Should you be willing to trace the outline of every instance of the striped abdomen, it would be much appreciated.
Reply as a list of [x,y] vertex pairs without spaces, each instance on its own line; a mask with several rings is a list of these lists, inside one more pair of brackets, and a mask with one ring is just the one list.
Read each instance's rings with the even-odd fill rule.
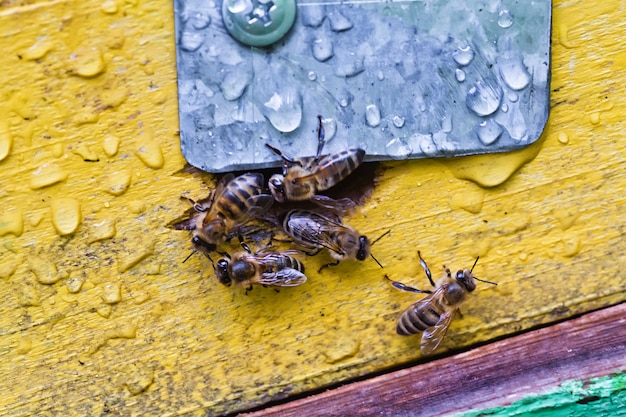
[[403,335],[413,335],[425,330],[436,325],[439,321],[440,317],[448,309],[441,303],[441,299],[435,299],[428,296],[427,299],[422,300],[412,305],[406,310],[402,314],[398,320],[396,329],[398,334]]
[[271,262],[264,262],[263,264],[265,267],[262,272],[276,272],[285,269],[289,268],[305,273],[304,264],[294,257],[285,254],[277,253],[272,254],[267,256],[273,258]]
[[317,162],[318,166],[315,177],[317,191],[322,191],[332,187],[347,177],[360,165],[363,160],[365,155],[365,151],[361,149],[351,149],[335,154],[322,156]]
[[264,177],[259,173],[246,173],[230,181],[225,187],[223,192],[214,203],[212,210],[217,216],[234,221],[244,220],[247,217],[249,208],[248,198],[262,194]]

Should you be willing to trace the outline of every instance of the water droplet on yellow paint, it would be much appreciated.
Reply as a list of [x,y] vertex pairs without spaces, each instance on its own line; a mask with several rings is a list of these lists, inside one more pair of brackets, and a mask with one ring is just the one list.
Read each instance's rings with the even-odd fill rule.
[[70,58],[70,64],[73,70],[73,72],[82,77],[87,78],[94,77],[104,72],[106,65],[101,52],[97,47],[79,47]]
[[162,168],[164,164],[164,160],[162,151],[160,145],[154,141],[150,140],[145,140],[140,145],[136,152],[137,157],[147,166],[153,169],[158,169]]
[[61,277],[57,270],[56,265],[49,260],[51,259],[45,259],[40,257],[34,256],[30,256],[28,262],[29,270],[34,273],[37,280],[40,284],[49,285],[53,284],[59,281]]
[[523,252],[519,254],[519,259],[523,261],[526,261],[528,258],[528,254]]
[[55,158],[59,158],[63,156],[64,154],[64,148],[62,143],[54,143],[50,148],[52,153]]
[[4,160],[10,153],[12,148],[13,142],[13,137],[10,131],[9,126],[8,120],[4,119],[0,119],[0,161]]
[[560,132],[557,137],[558,141],[562,144],[566,144],[569,142],[569,138],[566,132]]
[[577,236],[571,236],[570,238],[562,240],[563,246],[563,255],[567,257],[572,257],[576,255],[580,252],[581,244],[581,239]]
[[106,200],[103,204],[104,207],[106,208],[110,208],[110,203],[107,201]]
[[25,52],[21,54],[24,59],[29,61],[33,60],[37,60],[43,58],[52,48],[52,43],[46,38],[44,38],[39,40],[34,44],[28,48]]
[[109,174],[103,179],[104,191],[110,194],[116,196],[122,195],[126,191],[130,185],[131,181],[131,172],[128,170],[120,170]]
[[90,238],[89,243],[92,243],[112,238],[116,235],[116,225],[114,220],[106,219],[98,223],[92,225],[89,230],[89,234]]
[[35,282],[34,284],[31,280],[27,280],[15,286],[14,290],[13,290],[17,297],[18,304],[24,307],[37,306],[41,305],[40,297]]
[[568,34],[569,30],[569,29],[566,24],[563,23],[558,26],[559,32],[559,41],[561,45],[567,48],[574,48],[575,44],[571,42],[570,42]]
[[74,119],[74,121],[78,126],[86,124],[92,124],[98,122],[99,118],[99,114],[92,112],[94,111],[84,110],[86,111],[81,111],[75,114],[73,121]]
[[108,1],[104,1],[101,5],[101,9],[104,13],[109,14],[113,14],[117,13],[118,9],[117,3],[115,1],[111,0],[106,0]]
[[482,208],[484,197],[484,191],[476,186],[471,187],[455,193],[451,196],[450,203],[451,208],[456,209],[460,208],[474,214],[476,214],[480,212]]
[[486,257],[491,249],[491,240],[487,238],[486,239],[482,239],[475,244],[474,247],[475,253],[472,253],[473,257],[478,256],[482,257]]
[[120,86],[116,86],[114,89],[103,92],[101,96],[102,105],[108,108],[116,108],[125,102],[129,93],[126,89]]
[[4,260],[6,261],[0,263],[0,279],[6,280],[12,276],[16,271],[18,267],[19,263],[15,260],[7,260],[9,261]]
[[85,281],[85,278],[81,276],[71,276],[66,280],[65,284],[67,288],[68,292],[75,294],[76,293],[80,292],[81,289]]
[[348,333],[336,333],[332,340],[334,341],[331,348],[322,353],[326,356],[326,362],[330,364],[336,363],[354,356],[360,351],[360,344],[358,340],[348,336]]
[[126,257],[120,257],[118,260],[118,271],[121,273],[125,272],[136,265],[140,262],[153,254],[154,248],[154,243],[147,243],[140,239],[138,241],[139,245]]
[[133,292],[132,297],[133,302],[138,305],[142,304],[150,299],[149,293],[141,291],[135,291],[137,292]]
[[12,234],[17,237],[22,235],[24,223],[23,222],[23,216],[21,212],[8,212],[3,214],[0,218],[0,236],[3,236],[7,234]]
[[31,175],[30,184],[30,188],[34,190],[40,189],[57,183],[65,180],[69,175],[56,165],[52,164],[44,164],[37,168]]
[[79,156],[86,162],[97,162],[99,159],[97,154],[93,151],[86,145],[81,143],[82,144],[78,144],[73,150],[73,153]]
[[580,211],[573,209],[559,208],[561,209],[555,209],[553,212],[554,215],[560,223],[562,230],[567,230],[573,225],[580,215]]
[[96,309],[96,313],[99,315],[104,318],[109,318],[112,312],[112,306],[108,304],[101,304],[103,305],[99,305]]
[[455,177],[472,181],[483,187],[493,187],[501,184],[509,178],[521,167],[535,158],[541,148],[542,140],[540,139],[524,149],[503,154],[486,154],[447,159],[443,159],[439,161],[445,165]]
[[136,214],[140,214],[144,212],[146,208],[145,203],[139,200],[135,200],[130,203],[129,204],[129,208],[132,213]]
[[153,383],[154,375],[153,369],[149,366],[141,364],[128,364],[126,371],[126,381],[124,384],[132,395],[137,395],[145,391]]
[[590,122],[594,125],[596,125],[600,123],[600,113],[598,112],[594,112],[590,114]]
[[31,212],[29,216],[29,222],[30,226],[35,227],[36,227],[40,224],[44,217],[44,214],[41,212]]
[[116,137],[112,136],[103,139],[102,147],[107,156],[112,157],[116,155],[118,151],[120,142],[120,139]]
[[118,303],[122,300],[121,285],[119,282],[109,283],[105,284],[103,291],[102,298],[105,304],[114,304]]
[[78,200],[71,198],[61,198],[52,200],[50,204],[52,223],[58,234],[62,236],[71,234],[76,231],[82,219],[80,204]]

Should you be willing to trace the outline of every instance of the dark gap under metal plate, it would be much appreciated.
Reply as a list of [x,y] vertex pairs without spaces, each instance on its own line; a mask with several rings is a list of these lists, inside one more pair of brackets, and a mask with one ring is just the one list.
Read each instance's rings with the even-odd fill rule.
[[[226,0],[223,5],[220,1],[175,0],[175,15],[181,144],[183,154],[190,164],[210,173],[275,167],[280,165],[279,157],[263,146],[267,142],[293,157],[314,155],[317,148],[317,114],[323,115],[327,142],[323,153],[332,153],[357,146],[366,150],[366,161],[413,158],[444,157],[507,151],[523,148],[537,140],[544,128],[549,110],[551,1],[474,0],[460,1],[298,1],[295,23],[285,37],[266,48],[247,46],[233,39],[224,26],[221,7],[265,5],[269,0]],[[287,0],[275,0],[278,8]]]

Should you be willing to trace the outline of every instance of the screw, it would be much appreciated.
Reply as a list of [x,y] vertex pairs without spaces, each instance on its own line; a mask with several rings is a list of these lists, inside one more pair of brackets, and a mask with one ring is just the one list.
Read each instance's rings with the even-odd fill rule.
[[226,28],[232,37],[244,44],[251,46],[267,46],[283,38],[295,22],[296,8],[296,0],[224,0],[222,7],[222,16]]

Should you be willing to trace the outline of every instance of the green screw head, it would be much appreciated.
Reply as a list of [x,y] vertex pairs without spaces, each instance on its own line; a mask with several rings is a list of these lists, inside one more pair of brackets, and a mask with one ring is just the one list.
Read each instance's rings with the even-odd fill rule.
[[296,11],[296,0],[224,0],[222,7],[222,14],[225,26],[232,37],[244,44],[251,46],[267,46],[280,40],[289,30],[295,21]]

